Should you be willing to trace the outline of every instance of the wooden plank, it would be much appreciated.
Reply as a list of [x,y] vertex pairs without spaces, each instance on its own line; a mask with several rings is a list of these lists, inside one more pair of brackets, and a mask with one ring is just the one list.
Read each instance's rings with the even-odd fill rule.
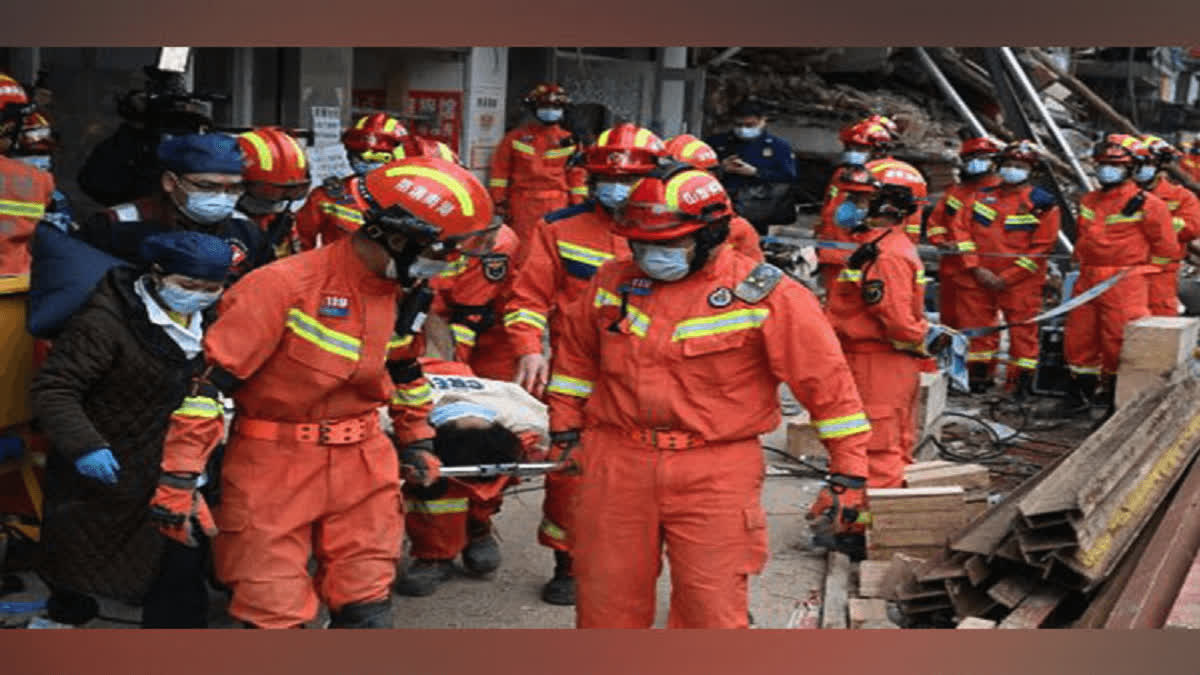
[[934,373],[920,373],[920,381],[916,403],[914,407],[916,440],[918,443],[928,435],[935,432],[935,423],[945,410],[947,402],[949,380],[948,376],[940,372]]
[[956,528],[943,528],[941,529],[898,529],[882,530],[868,529],[866,537],[868,550],[872,548],[895,548],[899,547],[924,546],[944,547],[946,543]]
[[876,500],[886,500],[897,499],[906,500],[923,497],[940,497],[956,495],[964,492],[961,488],[957,489],[950,487],[906,488],[868,488],[868,498],[873,507]]
[[865,560],[859,564],[859,572],[858,595],[864,598],[881,598],[885,597],[882,590],[882,585],[891,563],[887,561]]
[[1189,361],[1200,339],[1200,319],[1189,317],[1150,316],[1130,322],[1125,325],[1118,370],[1118,382],[1130,370],[1166,373]]
[[1002,579],[988,589],[987,593],[992,599],[1010,609],[1014,608],[1032,592],[1037,585],[1036,581],[1020,576],[1012,575]]
[[969,501],[965,502],[965,516],[968,524],[983,516],[987,511],[989,506],[985,498],[981,500]]
[[995,621],[974,617],[968,617],[960,621],[956,627],[956,629],[994,629],[997,625]]
[[870,530],[877,532],[885,532],[899,530],[922,530],[942,532],[951,535],[968,523],[965,506],[961,509],[942,511],[902,512],[872,512]]
[[941,554],[945,550],[945,546],[905,546],[901,547],[877,547],[873,549],[868,548],[867,553],[868,560],[890,560],[896,555],[903,555],[923,561],[934,557]]
[[998,629],[1032,629],[1040,627],[1067,595],[1066,591],[1056,587],[1043,585],[1023,599],[1017,607],[999,624]]
[[[988,488],[991,482],[989,469],[979,464],[958,464],[952,466],[921,469],[910,471],[906,470],[905,480],[909,489],[929,487],[942,487],[959,486],[968,491]],[[910,469],[918,465],[910,465]]]
[[999,604],[980,589],[972,587],[969,583],[959,580],[947,580],[945,583],[948,595],[957,616],[961,617],[976,616],[984,616]]
[[889,600],[897,600],[896,590],[910,572],[909,568],[914,568],[920,564],[921,560],[900,552],[889,557],[887,561],[888,567],[880,584],[880,597]]
[[869,599],[851,598],[848,605],[849,611],[849,624],[851,629],[860,629],[864,623],[873,621],[882,622],[890,621],[887,610],[887,601],[882,599]]
[[840,552],[832,551],[827,554],[827,568],[822,602],[821,623],[821,629],[843,629],[847,627],[847,617],[848,595],[850,572],[850,561],[848,556]]
[[901,628],[890,620],[890,619],[885,621],[869,621],[860,626],[860,629],[864,630],[887,629],[897,629]]

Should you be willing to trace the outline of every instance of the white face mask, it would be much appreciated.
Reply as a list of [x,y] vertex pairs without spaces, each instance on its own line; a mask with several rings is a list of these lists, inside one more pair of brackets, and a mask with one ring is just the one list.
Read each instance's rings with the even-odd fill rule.
[[651,278],[663,281],[675,281],[686,277],[690,271],[690,263],[688,259],[688,249],[645,244],[640,242],[631,246],[634,256],[635,263]]

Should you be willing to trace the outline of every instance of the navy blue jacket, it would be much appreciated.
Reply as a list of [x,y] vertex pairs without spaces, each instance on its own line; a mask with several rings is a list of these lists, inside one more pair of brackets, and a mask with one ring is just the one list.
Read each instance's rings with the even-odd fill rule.
[[734,155],[758,169],[758,175],[753,177],[722,173],[720,179],[728,191],[734,192],[743,187],[763,183],[792,183],[797,177],[791,144],[784,139],[764,131],[760,136],[747,142],[738,138],[730,131],[707,138],[706,142],[714,149],[721,160]]

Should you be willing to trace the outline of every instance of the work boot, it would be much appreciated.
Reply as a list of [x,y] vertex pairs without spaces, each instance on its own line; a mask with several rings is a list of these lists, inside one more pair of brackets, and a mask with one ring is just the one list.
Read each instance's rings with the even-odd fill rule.
[[399,594],[412,597],[423,597],[433,594],[439,585],[453,576],[453,565],[451,561],[446,560],[416,559],[401,578],[397,580],[393,589]]
[[497,570],[501,563],[501,555],[498,543],[489,525],[485,523],[477,523],[472,521],[468,525],[470,541],[462,554],[463,565],[469,573],[480,576],[489,574]]
[[1078,375],[1071,377],[1067,385],[1066,394],[1057,404],[1044,413],[1043,417],[1054,419],[1080,417],[1086,415],[1090,412],[1091,400],[1094,395],[1098,379],[1097,375]]
[[1012,399],[1017,402],[1023,402],[1033,395],[1034,372],[1029,370],[1022,369],[1017,375],[1016,379],[1010,381],[1011,395]]
[[393,629],[391,609],[391,599],[389,597],[379,601],[362,603],[353,603],[346,605],[336,612],[330,612],[330,621],[327,628],[334,629]]
[[981,363],[977,363],[969,365],[969,387],[972,394],[980,394],[985,393],[991,389],[993,385],[991,370],[989,364]]
[[1104,407],[1104,414],[1102,419],[1106,420],[1115,413],[1115,400],[1116,380],[1117,376],[1114,374],[1107,374],[1101,377],[1097,395],[1097,402]]
[[543,587],[542,596],[543,601],[549,604],[564,606],[571,606],[575,604],[575,581],[571,572],[572,560],[568,553],[560,551],[554,551],[556,564],[553,578]]

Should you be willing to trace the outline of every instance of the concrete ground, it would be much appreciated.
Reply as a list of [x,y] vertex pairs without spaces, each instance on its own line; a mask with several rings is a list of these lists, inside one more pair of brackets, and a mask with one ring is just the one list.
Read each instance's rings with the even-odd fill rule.
[[[551,606],[540,601],[540,589],[554,569],[552,552],[536,543],[536,530],[541,518],[541,490],[509,495],[496,521],[504,563],[491,579],[478,579],[460,575],[443,584],[434,595],[424,598],[394,597],[394,625],[398,628],[571,628],[574,624],[574,608]],[[767,477],[762,501],[767,512],[771,555],[763,574],[751,580],[750,605],[757,628],[785,628],[795,606],[822,584],[825,564],[823,555],[797,548],[798,543],[807,541],[808,531],[803,517],[818,488],[817,481],[786,477]],[[132,628],[140,616],[139,609],[104,599],[100,614],[134,624],[97,619],[84,625],[88,628]],[[23,574],[22,579],[29,585],[26,592],[4,596],[3,601],[35,600],[45,597],[45,589],[33,575]],[[669,570],[665,567],[659,583],[659,609],[655,626],[665,626],[669,592]],[[226,599],[222,594],[213,592],[212,627],[234,627],[224,610]],[[780,448],[784,447],[782,428],[764,437],[765,444]],[[10,615],[0,618],[10,624],[30,618]],[[324,610],[310,625],[319,628],[325,621]],[[777,463],[782,459],[768,452],[766,461]],[[525,487],[535,486],[541,481],[527,481]]]

